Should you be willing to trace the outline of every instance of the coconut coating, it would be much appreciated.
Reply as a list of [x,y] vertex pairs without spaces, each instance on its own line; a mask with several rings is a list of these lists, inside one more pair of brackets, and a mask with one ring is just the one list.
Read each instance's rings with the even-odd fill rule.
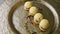
[[39,22],[39,27],[42,31],[46,31],[49,27],[49,25],[50,25],[48,20],[46,19],[42,19],[40,23]]
[[29,10],[32,6],[32,2],[28,1],[26,3],[25,1],[24,8],[25,10]]
[[43,15],[40,13],[38,13],[34,15],[34,23],[39,24],[39,22],[43,19]]
[[34,6],[32,6],[29,11],[29,15],[33,16],[38,12],[38,8]]

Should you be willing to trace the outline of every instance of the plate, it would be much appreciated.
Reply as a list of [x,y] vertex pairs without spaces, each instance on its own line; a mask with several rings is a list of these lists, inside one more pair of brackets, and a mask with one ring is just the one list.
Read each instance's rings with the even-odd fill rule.
[[[30,25],[29,23],[27,27],[29,28],[29,31],[27,31],[28,29],[26,29],[25,25],[26,26],[25,22],[27,22],[25,20],[27,19],[25,17],[27,16],[26,12],[27,13],[24,9],[24,2],[19,2],[17,3],[11,8],[8,19],[10,23],[11,24],[12,24],[12,26],[11,28],[17,32],[15,33],[21,34],[19,33],[24,34],[31,34],[35,32],[38,34],[52,34],[56,32],[58,28],[59,24],[59,19],[57,18],[59,18],[57,13],[55,9],[52,7],[54,6],[52,6],[48,3],[44,1],[31,1],[34,5],[35,6],[39,7],[40,8],[40,12],[44,15],[44,18],[48,19],[50,23],[50,29],[48,31],[44,32],[41,32],[36,26],[35,28],[34,27],[35,26],[32,27],[31,23]],[[32,29],[33,27],[34,29],[33,29]],[[10,26],[11,26],[11,25],[10,25]]]

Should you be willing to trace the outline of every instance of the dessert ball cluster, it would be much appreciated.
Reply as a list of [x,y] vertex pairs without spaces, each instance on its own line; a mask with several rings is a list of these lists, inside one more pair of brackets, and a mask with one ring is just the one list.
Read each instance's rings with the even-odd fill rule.
[[46,31],[49,27],[49,25],[50,25],[48,20],[46,19],[42,19],[40,23],[39,22],[39,27],[42,31]]
[[25,2],[24,7],[25,10],[29,10],[32,6],[32,2],[28,1],[29,2]]
[[40,13],[36,13],[34,16],[34,23],[39,24],[42,19],[43,19],[43,15]]
[[38,8],[34,6],[32,6],[29,10],[29,15],[33,16],[38,12]]
[[25,1],[24,8],[26,10],[28,10],[29,16],[33,16],[33,20],[34,24],[35,24],[39,25],[39,29],[42,31],[47,31],[47,29],[48,29],[50,25],[48,20],[43,18],[43,14],[37,12],[40,10],[35,6],[33,6],[32,2],[28,1],[26,3]]

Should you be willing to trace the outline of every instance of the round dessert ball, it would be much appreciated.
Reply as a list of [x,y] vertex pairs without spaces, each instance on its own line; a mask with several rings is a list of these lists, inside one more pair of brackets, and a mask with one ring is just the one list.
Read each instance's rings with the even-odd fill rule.
[[34,6],[32,6],[29,11],[29,15],[33,16],[38,12],[38,8]]
[[38,13],[34,15],[34,23],[39,24],[39,22],[43,19],[43,15],[40,13]]
[[40,30],[45,31],[49,28],[49,24],[50,25],[48,20],[46,19],[42,19],[40,23],[39,22],[39,26]]
[[32,6],[32,2],[28,1],[26,3],[25,1],[24,8],[25,10],[29,10]]

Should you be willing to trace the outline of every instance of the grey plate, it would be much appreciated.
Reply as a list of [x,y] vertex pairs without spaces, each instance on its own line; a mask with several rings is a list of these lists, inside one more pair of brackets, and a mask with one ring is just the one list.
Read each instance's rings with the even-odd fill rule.
[[[25,23],[24,20],[25,20],[26,14],[25,10],[23,9],[23,4],[24,4],[24,2],[19,2],[15,4],[13,7],[11,8],[8,19],[11,25],[10,26],[11,26],[12,30],[14,30],[17,34],[20,34],[21,33],[21,34],[31,34],[28,32],[26,30],[24,26],[25,26]],[[52,9],[53,7],[51,8],[50,4],[48,5],[49,4],[43,1],[42,3],[33,2],[34,5],[42,9],[40,12],[44,15],[44,18],[48,19],[50,23],[51,27],[50,27],[50,30],[48,32],[41,32],[41,33],[39,33],[39,31],[37,31],[38,34],[45,34],[46,33],[46,34],[53,34],[54,32],[56,32],[57,29],[59,24],[58,16],[54,9]],[[52,9],[52,10],[51,9]]]

